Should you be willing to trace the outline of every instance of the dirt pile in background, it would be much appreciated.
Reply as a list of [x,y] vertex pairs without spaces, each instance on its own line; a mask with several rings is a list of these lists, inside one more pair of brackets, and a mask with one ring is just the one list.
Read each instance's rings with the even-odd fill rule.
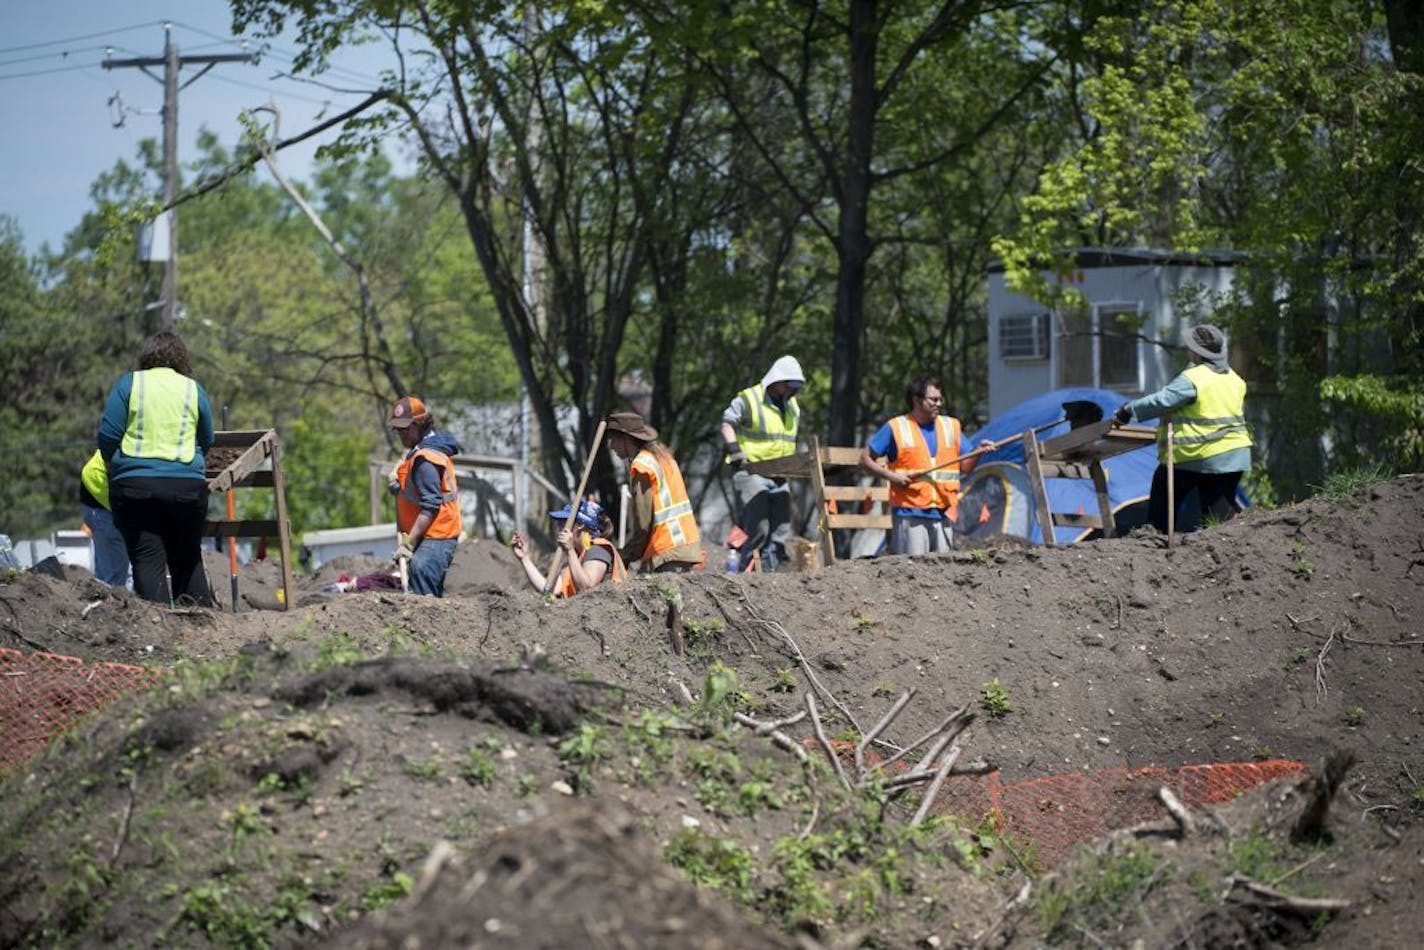
[[[375,947],[405,934],[484,934],[485,943],[525,944],[539,921],[568,943],[596,941],[625,911],[591,880],[625,882],[660,910],[618,929],[636,943],[759,944],[761,929],[810,932],[825,943],[1129,943],[1198,945],[1318,939],[1332,945],[1406,942],[1424,874],[1419,858],[1424,788],[1424,479],[1404,476],[1350,498],[1256,513],[1167,546],[1153,533],[1059,549],[987,548],[935,557],[844,562],[813,573],[731,577],[713,572],[613,585],[555,604],[530,591],[509,551],[488,542],[460,548],[445,600],[321,592],[340,575],[381,569],[368,558],[330,564],[301,583],[292,611],[163,611],[71,571],[64,581],[26,574],[0,587],[0,646],[176,668],[171,689],[109,710],[3,786],[0,941],[294,943],[344,936]],[[1069,866],[1037,866],[1031,845],[970,814],[966,827],[908,831],[913,794],[868,811],[820,766],[809,783],[791,753],[729,719],[732,708],[766,723],[791,719],[814,694],[830,738],[869,731],[906,689],[915,692],[884,733],[886,752],[912,744],[965,704],[979,715],[963,738],[964,761],[985,760],[1010,784],[1071,772],[1287,758],[1316,764],[1338,748],[1357,757],[1334,800],[1326,853],[1251,814],[1283,793],[1264,788],[1186,841],[1117,841]],[[542,670],[579,697],[572,719],[498,684]],[[1231,872],[1292,893],[1352,900],[1332,915],[1271,907]],[[275,566],[243,567],[242,591],[275,599]],[[622,849],[661,856],[703,887],[695,893],[650,857],[642,880]],[[216,589],[225,594],[226,558],[208,560]],[[813,736],[806,720],[780,728],[798,742]],[[581,808],[619,811],[595,827]]]

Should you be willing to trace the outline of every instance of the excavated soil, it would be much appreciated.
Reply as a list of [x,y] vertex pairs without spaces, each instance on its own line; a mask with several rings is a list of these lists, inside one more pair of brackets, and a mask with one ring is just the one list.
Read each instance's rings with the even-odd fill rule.
[[[276,566],[247,565],[239,576],[239,613],[228,611],[227,559],[214,552],[208,562],[222,610],[162,610],[68,568],[65,581],[28,573],[0,586],[0,647],[174,670],[167,687],[109,706],[0,783],[0,944],[72,945],[615,946],[948,945],[1401,946],[1415,939],[1424,880],[1424,478],[1405,475],[1348,498],[1256,512],[1168,545],[1151,531],[1059,549],[994,546],[933,557],[853,560],[808,573],[640,578],[553,604],[528,588],[512,555],[490,542],[462,546],[441,601],[386,591],[326,593],[335,580],[381,569],[371,559],[343,559],[302,580],[282,611]],[[991,841],[984,814],[965,815],[971,846],[947,832],[814,853],[802,870],[787,859],[797,842],[848,841],[857,807],[823,767],[804,774],[791,752],[710,711],[728,681],[738,709],[763,723],[790,719],[813,693],[830,738],[853,739],[872,729],[904,691],[914,694],[880,736],[882,752],[911,745],[964,705],[979,715],[958,742],[1006,784],[1077,772],[1289,759],[1316,766],[1337,751],[1354,759],[1311,834],[1298,833],[1309,790],[1285,779],[1178,825],[1089,841],[1076,859],[1048,866],[1032,858],[1032,842]],[[917,803],[911,794],[880,808],[877,828],[905,828]],[[1118,895],[1109,886],[1145,852],[1155,869]],[[818,905],[800,873],[836,878]],[[780,728],[799,744],[814,737],[805,719]],[[908,863],[887,873],[886,851]]]

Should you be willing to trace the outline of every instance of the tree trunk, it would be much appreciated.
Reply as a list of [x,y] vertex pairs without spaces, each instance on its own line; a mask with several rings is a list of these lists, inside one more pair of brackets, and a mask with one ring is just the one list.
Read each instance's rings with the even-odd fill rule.
[[834,315],[831,396],[829,411],[829,445],[852,445],[859,415],[861,346],[864,329],[864,302],[867,262],[870,255],[868,209],[872,184],[871,167],[877,106],[875,85],[877,41],[874,0],[855,0],[851,3],[849,39],[850,47],[851,97],[837,237],[838,274]]

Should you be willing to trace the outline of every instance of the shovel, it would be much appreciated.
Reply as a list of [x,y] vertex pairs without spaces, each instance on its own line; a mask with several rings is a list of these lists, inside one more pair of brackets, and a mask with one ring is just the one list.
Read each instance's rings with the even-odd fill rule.
[[[563,530],[571,530],[576,518],[591,471],[597,457],[598,450],[601,445],[606,426],[606,419],[599,423],[575,494]],[[553,590],[561,568],[564,551],[562,547],[556,550],[546,581],[545,592]]]

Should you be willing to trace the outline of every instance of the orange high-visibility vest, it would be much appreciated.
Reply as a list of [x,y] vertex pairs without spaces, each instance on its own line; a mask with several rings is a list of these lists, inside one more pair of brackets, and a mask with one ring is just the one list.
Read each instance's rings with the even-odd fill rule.
[[[940,415],[936,419],[937,449],[933,459],[919,424],[908,414],[891,419],[890,425],[896,448],[896,457],[888,466],[895,471],[917,472],[937,466],[960,455],[961,429],[957,418]],[[952,520],[956,518],[960,481],[959,463],[955,463],[931,473],[905,487],[890,485],[890,506],[896,508],[941,509]]]
[[653,525],[646,549],[641,558],[649,558],[684,544],[700,542],[700,534],[680,470],[670,454],[661,457],[649,448],[644,448],[632,460],[630,468],[632,476],[642,475],[650,481],[653,504]]
[[[613,560],[610,568],[611,580],[620,582],[627,579],[627,573],[626,568],[615,546],[609,540],[602,538],[591,538],[590,547],[594,545],[605,547],[611,552]],[[566,566],[560,571],[558,583],[554,587],[555,596],[565,598],[571,597],[578,592],[573,581],[571,568]],[[588,548],[579,555],[581,563],[586,556]]]
[[419,497],[410,481],[411,471],[416,459],[424,459],[440,469],[441,504],[425,534],[425,538],[438,539],[458,538],[461,534],[462,524],[454,466],[450,456],[424,447],[416,450],[402,461],[398,469],[399,490],[396,497],[397,530],[405,534],[411,530],[421,510]]

